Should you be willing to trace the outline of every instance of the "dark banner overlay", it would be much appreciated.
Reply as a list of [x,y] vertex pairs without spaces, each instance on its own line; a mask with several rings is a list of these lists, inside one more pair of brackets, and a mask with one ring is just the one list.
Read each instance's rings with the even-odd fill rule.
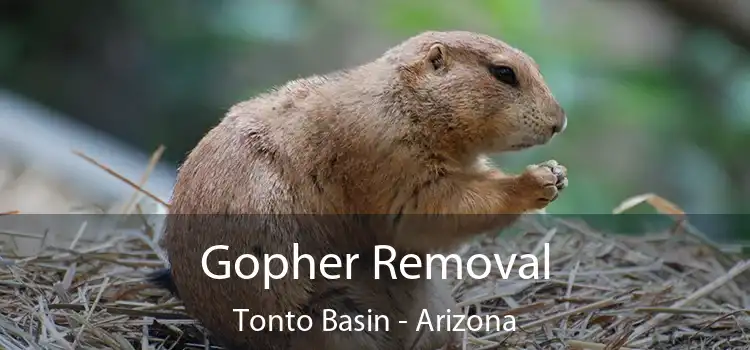
[[[2,262],[10,265],[26,256],[49,251],[82,250],[109,241],[139,241],[154,250],[151,259],[158,262],[157,252],[172,264],[154,264],[143,276],[165,266],[171,268],[163,277],[185,303],[188,311],[215,324],[228,322],[239,332],[280,331],[405,332],[460,330],[495,332],[512,332],[516,326],[513,316],[491,311],[481,314],[451,297],[461,284],[485,280],[542,281],[555,280],[560,272],[549,263],[567,256],[564,234],[572,232],[602,235],[618,235],[648,243],[649,236],[682,234],[691,235],[714,247],[750,238],[750,215],[688,215],[681,219],[657,214],[589,215],[527,215],[518,220],[514,217],[470,215],[421,216],[363,215],[129,215],[83,215],[0,215],[0,241],[3,245]],[[490,230],[483,234],[467,235],[465,231],[514,222],[514,226],[501,230]],[[169,229],[166,237],[161,234],[165,227]],[[519,240],[517,235],[529,235]]]

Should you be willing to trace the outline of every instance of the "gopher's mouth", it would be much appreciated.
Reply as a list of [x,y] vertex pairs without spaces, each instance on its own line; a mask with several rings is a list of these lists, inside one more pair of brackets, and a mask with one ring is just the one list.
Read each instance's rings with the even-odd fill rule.
[[515,145],[517,148],[522,149],[538,146],[546,144],[552,139],[547,137],[541,136],[537,136],[539,137],[534,137],[525,139],[521,142]]
[[527,131],[522,131],[506,136],[503,147],[505,151],[518,151],[528,149],[533,147],[540,146],[547,144],[554,138],[554,134],[550,135],[545,135],[537,132]]
[[509,148],[512,150],[523,150],[535,146],[535,144],[529,143],[521,143],[519,144],[515,144],[510,146]]
[[551,139],[551,137],[538,136],[536,137],[527,137],[517,143],[511,145],[509,150],[522,150],[538,146],[547,144]]

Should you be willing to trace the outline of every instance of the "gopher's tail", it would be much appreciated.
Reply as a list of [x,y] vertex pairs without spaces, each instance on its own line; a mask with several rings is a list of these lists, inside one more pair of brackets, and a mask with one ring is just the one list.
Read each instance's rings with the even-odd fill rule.
[[178,292],[171,275],[171,268],[165,268],[156,271],[148,275],[147,278],[148,282],[160,288],[167,290],[175,296],[179,298]]

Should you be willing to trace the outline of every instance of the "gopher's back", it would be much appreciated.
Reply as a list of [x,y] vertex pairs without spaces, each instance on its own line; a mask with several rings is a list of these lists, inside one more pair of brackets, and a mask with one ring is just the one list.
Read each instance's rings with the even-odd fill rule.
[[[355,253],[374,246],[376,235],[371,233],[355,218],[346,214],[356,212],[384,212],[387,208],[377,206],[380,197],[394,197],[381,189],[395,189],[381,184],[385,179],[396,178],[380,167],[385,159],[373,156],[387,139],[364,135],[372,125],[344,116],[347,107],[327,104],[328,88],[321,78],[301,82],[295,82],[273,93],[236,105],[220,123],[206,134],[180,167],[162,244],[167,252],[176,294],[183,300],[188,312],[217,334],[221,334],[228,346],[253,346],[270,349],[284,349],[288,336],[280,332],[239,332],[237,328],[238,315],[232,309],[249,309],[248,315],[282,315],[289,311],[298,315],[303,313],[307,303],[316,292],[315,283],[305,278],[293,279],[290,271],[285,278],[274,281],[269,290],[263,289],[262,279],[241,280],[235,277],[219,280],[212,279],[205,274],[201,265],[201,254],[214,245],[227,245],[229,250],[212,252],[205,264],[218,273],[224,272],[219,261],[233,261],[243,254],[252,254],[260,258],[265,254],[282,254],[291,262],[292,243],[299,243],[299,254],[310,254],[317,260],[325,254]],[[309,276],[308,264],[302,264],[299,276]],[[269,270],[278,273],[280,265],[272,265]],[[257,276],[265,274],[261,266]],[[391,157],[386,151],[382,157]]]
[[230,250],[213,252],[205,264],[215,273],[224,273],[218,261],[234,261],[242,254],[253,254],[260,259],[263,253],[284,253],[284,241],[299,241],[299,237],[294,237],[295,231],[286,231],[276,227],[280,217],[269,215],[275,206],[281,207],[289,201],[289,185],[279,180],[279,175],[263,158],[263,148],[252,147],[248,139],[251,135],[243,135],[226,119],[207,134],[189,155],[179,171],[161,244],[166,250],[176,295],[182,300],[188,312],[219,337],[221,342],[230,349],[252,345],[272,349],[283,349],[284,338],[270,333],[238,332],[238,317],[232,309],[250,309],[250,314],[273,315],[296,309],[307,297],[303,290],[296,292],[292,283],[304,286],[303,282],[279,281],[272,290],[262,290],[262,279],[241,280],[234,276],[221,280],[215,280],[207,276],[200,264],[202,254],[213,245],[227,245]]

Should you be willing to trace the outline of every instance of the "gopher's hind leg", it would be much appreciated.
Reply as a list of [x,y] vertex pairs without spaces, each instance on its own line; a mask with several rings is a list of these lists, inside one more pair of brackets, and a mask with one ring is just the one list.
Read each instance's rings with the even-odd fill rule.
[[[444,321],[437,331],[437,316],[456,312],[455,301],[451,296],[449,283],[439,278],[434,279],[398,280],[363,278],[349,280],[325,281],[319,290],[324,291],[316,296],[307,313],[313,317],[314,326],[310,331],[293,333],[290,350],[322,349],[339,350],[437,350],[456,343],[461,335],[448,329]],[[429,318],[434,330],[427,326],[418,329],[420,318],[426,314]],[[372,275],[369,271],[357,275],[365,276]]]
[[313,319],[313,328],[305,332],[295,332],[291,337],[289,350],[295,350],[324,349],[329,350],[406,350],[403,339],[398,329],[394,329],[397,320],[402,318],[389,302],[386,293],[385,287],[381,281],[369,281],[356,280],[352,281],[325,281],[320,289],[322,292],[316,295],[306,311]]
[[[405,327],[408,345],[406,349],[423,350],[450,349],[458,342],[460,334],[449,329],[445,321],[438,325],[438,315],[454,314],[458,312],[455,300],[451,294],[451,289],[448,282],[437,277],[432,279],[423,279],[407,281],[398,281],[390,287],[390,293],[395,306],[405,311],[408,318],[408,327]],[[421,322],[427,316],[434,330],[431,330],[429,326],[423,325],[419,328]],[[433,272],[433,276],[440,276],[438,272]]]

